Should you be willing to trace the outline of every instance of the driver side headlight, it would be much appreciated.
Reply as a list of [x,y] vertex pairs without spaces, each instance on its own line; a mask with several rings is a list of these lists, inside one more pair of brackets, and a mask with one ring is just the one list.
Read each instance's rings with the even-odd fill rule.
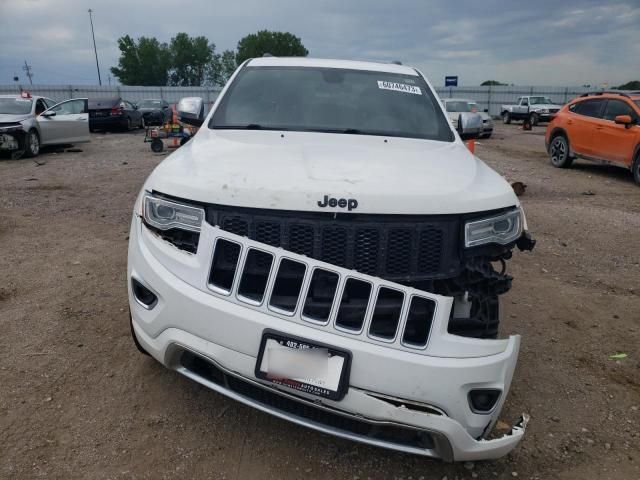
[[523,227],[522,213],[520,207],[497,216],[484,219],[471,221],[465,224],[465,247],[470,247],[493,243],[504,245],[516,241],[522,233]]
[[160,230],[180,229],[195,232],[200,232],[202,223],[205,217],[204,209],[197,207],[183,204],[157,197],[150,194],[145,194],[143,198],[143,207],[142,211],[144,220],[147,224]]

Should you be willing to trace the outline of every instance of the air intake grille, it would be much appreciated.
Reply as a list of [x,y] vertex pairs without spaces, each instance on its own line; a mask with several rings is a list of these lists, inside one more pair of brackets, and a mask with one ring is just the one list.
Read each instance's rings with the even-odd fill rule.
[[458,255],[459,235],[459,219],[452,216],[415,216],[338,214],[335,218],[325,213],[284,212],[269,210],[245,209],[228,209],[212,206],[207,209],[207,220],[210,224],[219,226],[224,230],[273,246],[280,247],[322,261],[393,281],[403,282],[447,278],[457,274],[461,266]]

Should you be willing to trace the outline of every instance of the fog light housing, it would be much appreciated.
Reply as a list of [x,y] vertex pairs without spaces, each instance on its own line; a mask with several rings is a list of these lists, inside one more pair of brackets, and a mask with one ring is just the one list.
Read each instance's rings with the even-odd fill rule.
[[501,394],[501,390],[495,389],[477,389],[475,390],[471,390],[468,395],[469,404],[473,413],[486,414],[491,412],[495,407]]
[[131,282],[132,286],[132,291],[135,298],[138,303],[144,308],[149,310],[153,309],[156,305],[158,301],[157,295],[137,280],[132,278]]

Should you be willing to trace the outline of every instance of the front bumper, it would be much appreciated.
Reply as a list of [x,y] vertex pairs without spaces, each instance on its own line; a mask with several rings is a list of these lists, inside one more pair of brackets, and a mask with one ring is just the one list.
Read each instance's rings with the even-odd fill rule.
[[[484,440],[497,420],[509,388],[516,363],[520,340],[517,335],[504,340],[476,340],[447,334],[447,325],[452,304],[452,298],[420,292],[255,242],[203,223],[197,254],[188,254],[159,238],[134,217],[130,237],[128,275],[145,285],[157,295],[158,301],[150,311],[139,303],[128,287],[133,329],[142,347],[161,363],[212,389],[274,415],[325,432],[379,446],[456,461],[498,458],[512,450],[523,437],[526,419],[520,419],[509,434],[493,440]],[[410,296],[418,293],[438,302],[428,343],[424,350],[413,350],[402,345],[399,340],[389,343],[370,338],[365,333],[353,334],[304,321],[299,314],[287,316],[265,307],[245,304],[233,293],[226,296],[211,290],[207,284],[215,240],[221,237],[241,244],[243,249],[258,248],[276,256],[275,266],[283,256],[306,263],[309,271],[316,267],[329,268],[343,276],[362,278],[377,285],[394,286]],[[341,401],[322,399],[257,379],[255,375],[256,360],[263,332],[267,329],[349,351],[352,357],[348,392]],[[467,399],[470,389],[499,389],[503,392],[490,414],[473,413]],[[388,437],[378,438],[369,431],[380,431],[381,425],[418,432],[429,440],[417,445]],[[225,374],[211,377],[181,361],[188,352]],[[343,424],[318,419],[331,416],[350,419],[376,428],[347,428]],[[308,407],[295,410],[282,407],[284,401],[267,401],[274,396],[285,398],[292,404]],[[233,388],[238,382],[258,390],[263,395],[249,395],[246,388]]]

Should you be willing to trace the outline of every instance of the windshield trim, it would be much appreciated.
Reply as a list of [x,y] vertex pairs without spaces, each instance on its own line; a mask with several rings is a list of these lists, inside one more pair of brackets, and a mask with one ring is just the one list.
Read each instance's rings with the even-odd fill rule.
[[[314,133],[347,134],[366,136],[376,136],[438,141],[450,143],[455,141],[455,136],[446,115],[441,107],[438,99],[434,94],[425,78],[416,71],[416,77],[422,82],[420,86],[433,105],[436,115],[441,115],[444,131],[441,138],[431,135],[423,135],[413,132],[395,132],[368,130],[360,128],[323,128],[283,125],[254,126],[254,124],[249,128],[245,125],[215,125],[216,116],[225,105],[225,101],[230,97],[245,72],[249,70],[283,70],[320,69],[329,67],[311,66],[258,66],[244,65],[227,88],[215,109],[211,114],[206,126],[212,130],[249,130],[282,131]],[[403,75],[395,72],[381,72],[373,70],[342,68],[336,68],[340,70],[362,73],[394,75],[401,76]]]

